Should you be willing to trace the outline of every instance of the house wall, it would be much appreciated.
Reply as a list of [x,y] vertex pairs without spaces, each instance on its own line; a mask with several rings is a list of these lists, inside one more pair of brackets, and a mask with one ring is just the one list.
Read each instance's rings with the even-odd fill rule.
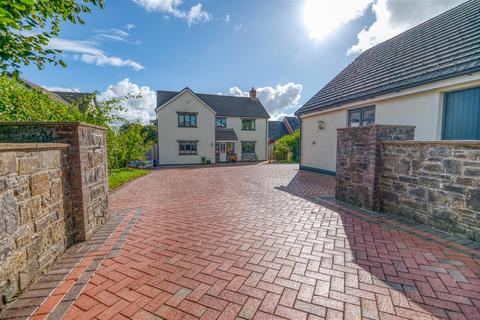
[[[336,129],[346,127],[348,110],[371,105],[376,105],[376,124],[389,124],[412,125],[416,127],[415,140],[441,140],[442,127],[443,97],[444,92],[462,89],[480,85],[480,72],[471,75],[458,77],[405,90],[399,93],[383,95],[375,98],[348,104],[323,112],[314,113],[302,116],[302,145],[301,166],[307,169],[311,168],[319,170],[325,170],[333,173],[336,169]],[[318,129],[318,121],[325,121],[325,130]]]
[[[163,107],[157,111],[159,152],[158,157],[159,161],[159,165],[178,164],[188,164],[201,163],[201,157],[203,156],[215,163],[215,112],[208,107],[201,101],[189,92],[186,91]],[[178,127],[178,119],[177,112],[197,112],[197,128],[188,128]],[[198,155],[179,155],[178,140],[198,140],[197,147],[197,151]]]
[[241,130],[241,117],[227,117],[227,128],[233,128],[239,140],[235,142],[235,152],[239,160],[241,157],[241,141],[256,141],[255,151],[259,160],[266,160],[267,131],[268,125],[266,118],[256,118],[256,130],[252,131]]

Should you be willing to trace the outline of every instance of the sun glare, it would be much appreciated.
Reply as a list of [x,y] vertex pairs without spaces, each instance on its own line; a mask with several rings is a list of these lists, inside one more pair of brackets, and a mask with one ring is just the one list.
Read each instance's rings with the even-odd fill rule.
[[368,0],[305,0],[303,17],[309,32],[309,38],[319,39],[323,38],[332,32],[341,25],[346,23],[362,15],[367,6],[372,1]]

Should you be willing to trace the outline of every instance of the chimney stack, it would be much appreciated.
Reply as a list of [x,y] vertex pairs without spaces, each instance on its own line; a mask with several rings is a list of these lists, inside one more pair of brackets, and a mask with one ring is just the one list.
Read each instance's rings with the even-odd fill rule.
[[257,98],[256,95],[256,90],[253,86],[249,93],[249,95],[251,99],[255,99]]

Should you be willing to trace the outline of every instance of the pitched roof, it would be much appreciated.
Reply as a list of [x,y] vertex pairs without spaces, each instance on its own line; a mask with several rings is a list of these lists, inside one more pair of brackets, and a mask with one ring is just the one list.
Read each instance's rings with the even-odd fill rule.
[[268,121],[268,139],[271,140],[275,141],[279,139],[285,135],[289,134],[289,133],[283,122],[284,121]]
[[83,109],[92,101],[96,102],[95,97],[92,93],[84,92],[77,92],[57,91],[50,91],[59,96],[64,100],[68,102],[69,104],[78,103],[80,108]]
[[215,140],[225,141],[226,140],[238,140],[238,139],[234,130],[230,128],[216,128],[215,133]]
[[293,132],[298,129],[300,128],[300,120],[296,117],[289,116],[285,116],[283,121],[287,123],[290,127],[292,131]]
[[326,85],[297,111],[297,115],[336,107],[342,104],[372,97],[439,80],[480,71],[480,0],[470,0],[446,12],[423,23],[365,51]]
[[[258,99],[252,99],[248,97],[241,97],[221,95],[209,94],[194,93],[197,97],[214,110],[218,116],[250,117],[263,118],[269,118],[269,115],[261,103]],[[167,91],[157,90],[157,108],[169,101],[180,93],[182,91]]]

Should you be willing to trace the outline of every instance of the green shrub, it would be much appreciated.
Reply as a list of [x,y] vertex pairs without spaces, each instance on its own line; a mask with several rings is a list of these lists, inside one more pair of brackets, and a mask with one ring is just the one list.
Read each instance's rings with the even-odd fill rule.
[[274,149],[273,154],[276,160],[286,160],[290,163],[295,163],[299,161],[300,149],[300,131],[296,130],[294,133],[284,136],[276,141]]

